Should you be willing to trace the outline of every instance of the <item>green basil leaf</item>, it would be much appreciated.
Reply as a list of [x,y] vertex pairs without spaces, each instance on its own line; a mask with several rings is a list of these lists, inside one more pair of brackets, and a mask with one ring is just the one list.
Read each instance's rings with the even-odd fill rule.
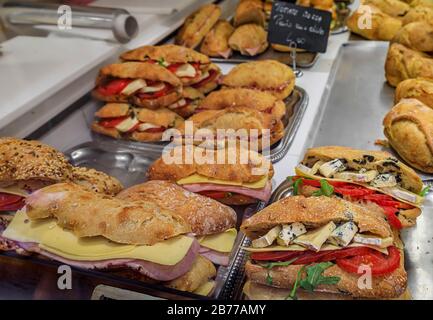
[[299,187],[302,186],[303,181],[302,181],[301,177],[300,179],[296,180],[294,184],[293,185],[293,195],[298,195],[299,193]]
[[422,197],[425,197],[430,191],[430,186],[427,186],[423,188],[419,195]]
[[158,61],[157,59],[157,63],[162,66],[165,67],[165,62],[164,58],[161,57]]
[[330,197],[334,192],[334,187],[330,184],[324,179],[321,179],[320,181],[321,187],[321,191],[323,195]]

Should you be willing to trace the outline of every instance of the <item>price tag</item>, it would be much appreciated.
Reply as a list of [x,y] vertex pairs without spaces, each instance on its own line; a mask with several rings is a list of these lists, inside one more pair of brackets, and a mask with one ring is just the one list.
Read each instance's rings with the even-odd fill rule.
[[294,4],[285,2],[275,2],[273,5],[268,30],[268,40],[269,42],[293,47],[293,43],[296,43],[296,47],[302,49],[313,52],[326,52],[332,16],[331,12],[311,8],[298,6]]

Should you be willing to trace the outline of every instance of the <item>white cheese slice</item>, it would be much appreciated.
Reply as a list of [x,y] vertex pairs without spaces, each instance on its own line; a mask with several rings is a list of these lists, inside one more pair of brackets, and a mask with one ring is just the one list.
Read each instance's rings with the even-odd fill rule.
[[141,123],[138,127],[138,131],[145,131],[149,129],[156,128],[160,128],[160,126],[154,124],[148,123]]
[[199,82],[209,77],[209,75],[210,75],[208,71],[204,71],[206,72],[203,72],[201,76],[197,79],[197,82]]
[[287,224],[282,226],[282,229],[279,234],[277,239],[277,243],[280,245],[287,246],[297,237],[301,235],[306,233],[307,231],[305,227],[302,223],[296,222],[289,225]]
[[393,237],[383,238],[376,237],[372,235],[356,234],[353,239],[353,242],[362,244],[375,246],[377,247],[384,248],[389,246],[393,244]]
[[140,92],[144,93],[148,93],[157,92],[164,89],[165,88],[165,84],[161,82],[157,84],[156,85],[143,87],[140,91]]
[[300,236],[293,241],[295,243],[306,247],[314,251],[319,251],[322,246],[326,241],[334,230],[336,229],[336,226],[332,221],[327,224],[317,229],[308,232]]
[[[283,246],[275,245],[265,248],[241,247],[245,250],[249,252],[264,252],[287,251],[306,251],[309,249],[299,245],[294,244],[287,246]],[[382,248],[375,246],[366,244],[354,243],[350,243],[346,248],[359,247],[367,247],[383,253],[388,254],[387,248]],[[330,244],[325,243],[321,248],[319,252],[334,250],[339,250],[344,249],[343,247],[337,246]]]
[[252,241],[252,246],[257,248],[261,248],[269,246],[273,244],[273,243],[277,238],[281,230],[281,226],[278,225],[273,228],[264,235],[259,238]]
[[181,77],[195,77],[197,73],[195,68],[190,64],[189,63],[185,63],[185,64],[180,65],[175,72],[176,76]]
[[139,122],[136,118],[134,118],[128,117],[120,123],[115,127],[118,131],[123,132],[127,132],[134,128]]
[[130,95],[146,86],[146,84],[145,80],[141,79],[136,79],[127,85],[121,92],[122,94],[126,95]]
[[345,170],[346,168],[342,161],[338,159],[333,160],[325,163],[320,166],[319,171],[323,176],[328,178],[333,176],[335,173],[340,172]]
[[339,246],[346,247],[351,241],[357,232],[358,231],[358,227],[356,225],[353,221],[349,221],[349,222],[344,223],[336,228],[331,234],[327,241],[332,244]]
[[347,172],[336,173],[334,176],[335,178],[349,181],[358,182],[369,182],[375,179],[375,178],[378,174],[379,173],[375,170],[371,170],[363,173]]
[[398,184],[397,183],[395,176],[387,173],[388,174],[381,174],[376,177],[370,184],[375,187],[379,188],[390,187],[394,187]]
[[384,191],[396,197],[415,204],[419,204],[423,202],[423,198],[420,196],[409,191],[401,189],[401,188],[396,187],[394,188],[383,188],[383,192]]
[[178,101],[168,106],[169,109],[174,109],[179,108],[185,106],[187,102],[185,102],[187,101],[183,98]]

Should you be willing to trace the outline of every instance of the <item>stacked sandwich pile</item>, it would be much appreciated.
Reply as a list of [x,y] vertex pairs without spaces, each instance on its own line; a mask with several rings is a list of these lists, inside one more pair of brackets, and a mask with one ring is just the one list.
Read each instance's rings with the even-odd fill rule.
[[[222,57],[227,59],[232,55],[232,51],[236,51],[245,56],[255,56],[264,52],[269,46],[267,39],[267,24],[272,8],[272,1],[250,0],[240,0],[236,8],[233,18],[231,22],[221,19],[221,10],[217,5],[211,4],[203,6],[187,18],[184,23],[176,38],[177,44],[191,48],[197,48],[201,43],[200,50],[201,52],[211,57]],[[297,4],[303,6],[312,7],[322,10],[331,11],[334,22],[336,18],[336,8],[333,0],[299,0]],[[277,51],[288,52],[292,49],[282,45],[273,44],[272,48]]]
[[[407,276],[404,266],[404,253],[399,231],[414,225],[421,212],[420,206],[425,192],[422,181],[415,171],[385,152],[352,149],[346,147],[327,146],[309,149],[296,169],[297,176],[289,177],[293,190],[293,195],[275,202],[243,223],[240,229],[252,240],[251,245],[245,248],[250,254],[246,267],[247,282],[244,287],[244,292],[251,300],[266,297],[294,299],[310,291],[308,298],[317,299],[317,292],[328,294],[324,298],[340,299],[342,294],[346,298],[359,298],[380,299],[407,298]],[[367,275],[369,285],[362,279]]]

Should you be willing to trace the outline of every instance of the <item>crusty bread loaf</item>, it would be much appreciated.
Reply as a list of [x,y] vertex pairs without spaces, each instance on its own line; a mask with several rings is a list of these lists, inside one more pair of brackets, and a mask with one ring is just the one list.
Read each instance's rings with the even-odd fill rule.
[[433,53],[433,22],[429,23],[425,21],[417,21],[405,25],[397,32],[395,36],[392,40],[392,42],[396,42],[414,50],[425,52],[429,53],[429,52]]
[[76,236],[81,237],[102,236],[115,242],[129,244],[152,245],[162,241],[191,231],[189,224],[181,217],[173,212],[167,210],[163,210],[153,203],[141,201],[133,202],[114,198],[89,191],[83,187],[72,183],[60,183],[46,187],[35,192],[26,199],[26,211],[30,219],[38,219],[50,217],[55,217],[61,227],[72,230]]
[[228,41],[234,30],[233,26],[229,22],[224,20],[219,20],[216,24],[212,29],[205,37],[200,48],[200,50],[202,53],[212,57],[217,57],[221,56],[227,58],[232,54],[231,49],[228,44]]
[[99,193],[110,195],[115,195],[121,191],[123,187],[119,180],[102,172],[90,168],[82,167],[73,167],[72,172],[72,182],[82,186],[89,190]]
[[394,101],[396,105],[400,100],[413,98],[418,100],[425,104],[429,107],[433,109],[433,79],[417,78],[413,79],[408,79],[403,81],[399,83],[396,89]]

